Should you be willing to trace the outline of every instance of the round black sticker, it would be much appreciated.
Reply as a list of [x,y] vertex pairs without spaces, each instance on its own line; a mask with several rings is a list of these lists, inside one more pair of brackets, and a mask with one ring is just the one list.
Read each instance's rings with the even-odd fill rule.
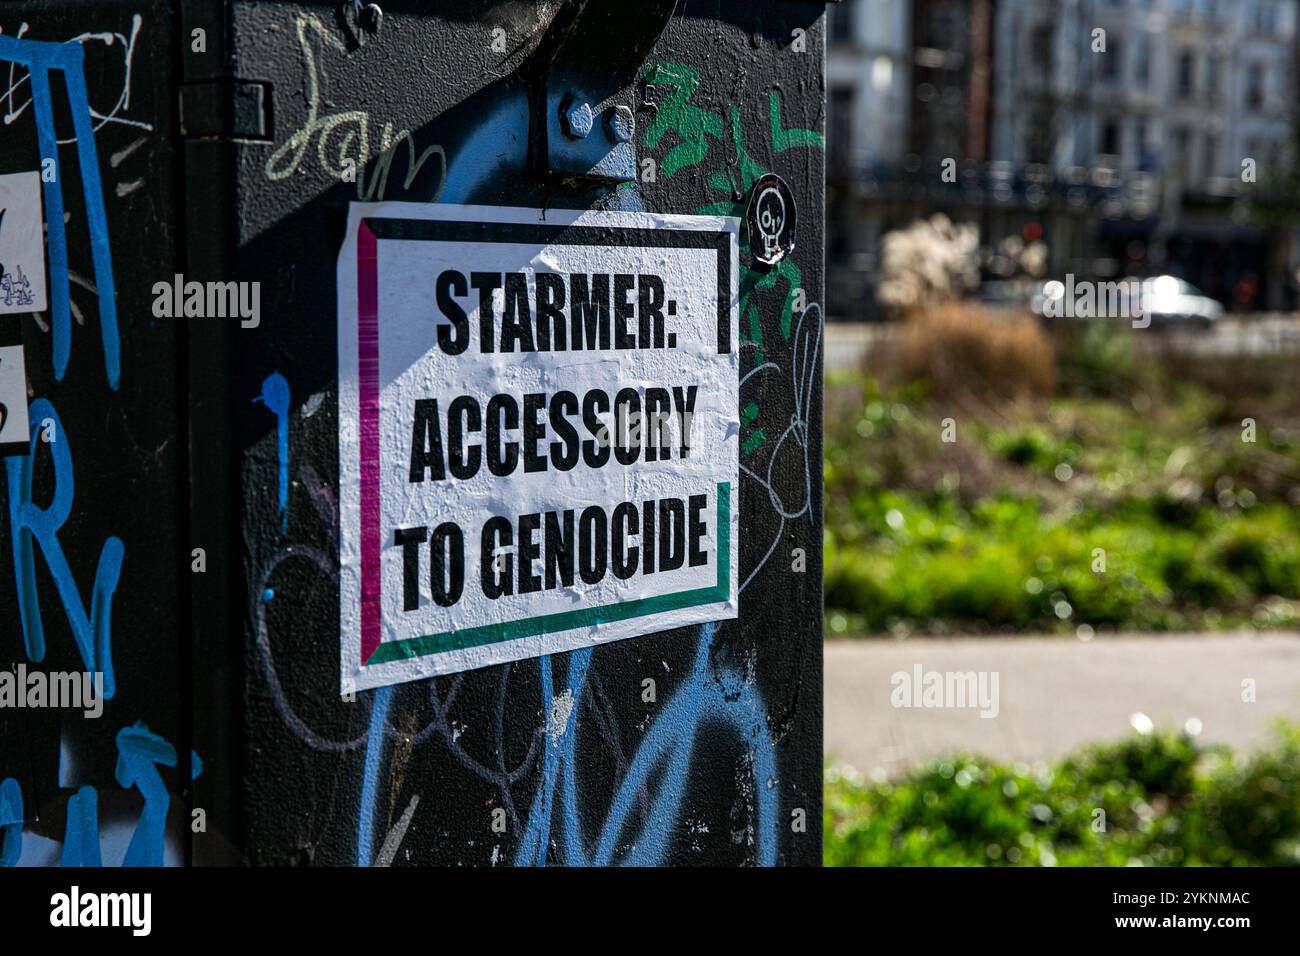
[[769,173],[759,178],[753,187],[746,217],[750,250],[755,261],[766,266],[774,266],[793,250],[795,245],[796,209],[793,196],[788,186],[779,176]]

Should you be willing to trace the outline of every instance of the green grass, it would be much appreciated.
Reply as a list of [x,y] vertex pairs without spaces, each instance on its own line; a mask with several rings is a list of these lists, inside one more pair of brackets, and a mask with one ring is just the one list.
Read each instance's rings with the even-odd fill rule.
[[963,865],[1300,865],[1300,728],[1281,728],[1274,745],[1236,761],[1223,748],[1205,748],[1186,735],[1136,736],[1114,744],[1086,749],[1040,772],[963,755],[934,761],[894,782],[869,784],[843,771],[826,771],[824,863],[834,866]]
[[[993,401],[999,374],[952,355],[916,367],[946,369],[955,377],[941,389],[899,377],[885,355],[870,372],[833,375],[827,380],[825,426],[825,581],[828,628],[832,634],[1057,631],[1087,636],[1109,631],[1295,627],[1300,623],[1300,374],[1295,359],[1187,360],[1136,347],[1134,336],[1098,325],[1071,330],[1056,344],[1056,392],[1049,400]],[[1283,729],[1274,745],[1245,758],[1180,735],[1148,735],[1087,749],[1044,769],[1008,765],[965,754],[935,761],[891,781],[866,782],[846,770],[828,769],[825,784],[825,862],[829,865],[1239,865],[1300,863],[1300,728]]]
[[[929,398],[926,382],[901,383],[886,389],[866,375],[841,375],[828,380],[826,426],[826,600],[831,633],[1110,629],[1169,630],[1244,626],[1292,627],[1300,620],[1300,430],[1294,369],[1217,370],[1246,384],[1218,392],[1189,372],[1116,357],[1109,339],[1062,363],[1060,393],[1050,401],[997,407],[949,408]],[[1121,370],[1103,381],[1099,369]]]
[[855,627],[875,632],[903,627],[924,631],[1075,629],[1079,626],[1171,630],[1251,623],[1261,627],[1294,625],[1300,614],[1300,519],[1291,507],[1271,503],[1238,513],[1208,507],[1173,525],[1161,517],[1158,505],[1135,503],[1121,514],[1107,515],[1086,508],[1072,514],[1049,515],[1037,501],[999,497],[964,506],[949,496],[916,497],[889,491],[856,501],[852,516],[837,521],[826,533],[826,601],[832,610],[831,632]]

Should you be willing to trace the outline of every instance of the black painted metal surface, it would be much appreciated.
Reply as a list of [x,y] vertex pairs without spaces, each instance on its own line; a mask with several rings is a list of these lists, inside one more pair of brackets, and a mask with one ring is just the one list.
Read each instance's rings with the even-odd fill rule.
[[[4,855],[22,863],[121,861],[133,839],[144,862],[183,862],[187,849],[190,690],[187,678],[190,564],[186,436],[185,328],[152,315],[152,283],[181,270],[181,222],[176,203],[180,160],[174,117],[174,14],[162,0],[49,0],[0,5],[0,114],[0,173],[39,170],[48,158],[53,176],[42,188],[47,226],[53,203],[62,201],[65,223],[61,242],[50,231],[47,252],[51,307],[40,314],[0,316],[22,327],[33,414],[34,455],[3,460],[0,492],[0,666],[50,674],[99,671],[114,688],[98,718],[73,708],[0,709],[0,779],[18,783],[25,827],[8,829]],[[23,506],[48,511],[58,534],[32,537],[33,511],[21,518]],[[47,122],[58,145],[47,150],[37,131]],[[55,247],[66,248],[66,278],[55,267]],[[69,297],[65,319],[54,300],[59,287]],[[68,348],[66,367],[58,371],[60,347]],[[48,77],[48,95],[31,74]],[[20,489],[30,466],[30,495]]]
[[[51,382],[49,350],[27,319],[35,393],[55,396],[76,450],[78,503],[62,539],[86,602],[100,544],[111,533],[127,543],[112,625],[120,688],[112,713],[142,719],[188,754],[190,734],[203,766],[193,794],[208,823],[188,847],[198,864],[819,863],[821,850],[821,326],[824,85],[821,4],[790,1],[679,3],[661,36],[618,44],[646,59],[545,57],[547,27],[573,3],[383,3],[380,29],[346,4],[231,1],[154,7],[137,55],[149,58],[148,82],[136,78],[131,109],[156,127],[135,161],[148,165],[145,184],[108,205],[123,337],[122,389],[106,391],[92,324],[73,326],[73,357],[65,383]],[[770,171],[788,183],[800,219],[796,250],[769,270],[741,250],[741,619],[600,646],[581,676],[571,653],[429,680],[341,700],[338,693],[336,260],[349,201],[388,199],[744,216],[754,182]],[[152,320],[150,286],[176,272],[261,283],[261,322]],[[554,154],[536,127],[564,97],[586,99],[613,164]],[[43,35],[129,27],[128,4],[41,4]],[[28,779],[49,779],[59,731],[36,726],[16,749],[7,724],[3,755]],[[97,135],[106,192],[118,190],[108,157],[134,140],[134,128],[108,126]],[[52,653],[75,654],[48,579],[40,582]],[[180,769],[166,772],[181,851],[189,813]],[[76,751],[101,784],[112,751],[93,733]],[[0,570],[0,618],[17,621],[13,574]],[[56,853],[63,826],[56,812],[35,823]],[[1,133],[0,161],[24,155],[11,139],[21,123]],[[207,548],[206,574],[190,573],[190,547]],[[194,52],[193,30],[205,30],[205,52]],[[644,700],[643,679],[655,680],[655,701]],[[573,743],[552,732],[571,720]]]

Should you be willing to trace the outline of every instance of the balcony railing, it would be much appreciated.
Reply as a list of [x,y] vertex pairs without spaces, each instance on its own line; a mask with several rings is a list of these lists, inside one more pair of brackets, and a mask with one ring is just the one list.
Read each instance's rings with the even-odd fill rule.
[[1128,216],[1142,219],[1154,213],[1160,202],[1162,177],[1147,171],[1122,170],[1116,159],[1107,157],[1093,166],[1057,169],[1041,164],[1018,164],[1002,161],[961,164],[954,182],[943,182],[940,161],[908,165],[876,163],[854,167],[841,165],[836,180],[860,196],[888,201],[922,200],[941,203],[1017,207],[1032,209],[1064,208],[1082,211],[1099,207],[1114,217]]

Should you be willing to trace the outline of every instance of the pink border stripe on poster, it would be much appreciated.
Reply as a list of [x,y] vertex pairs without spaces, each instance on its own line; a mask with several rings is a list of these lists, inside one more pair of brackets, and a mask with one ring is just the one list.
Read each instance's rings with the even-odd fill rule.
[[361,561],[361,660],[363,664],[380,645],[381,577],[379,434],[379,357],[377,239],[364,220],[358,234],[358,347],[360,475]]

